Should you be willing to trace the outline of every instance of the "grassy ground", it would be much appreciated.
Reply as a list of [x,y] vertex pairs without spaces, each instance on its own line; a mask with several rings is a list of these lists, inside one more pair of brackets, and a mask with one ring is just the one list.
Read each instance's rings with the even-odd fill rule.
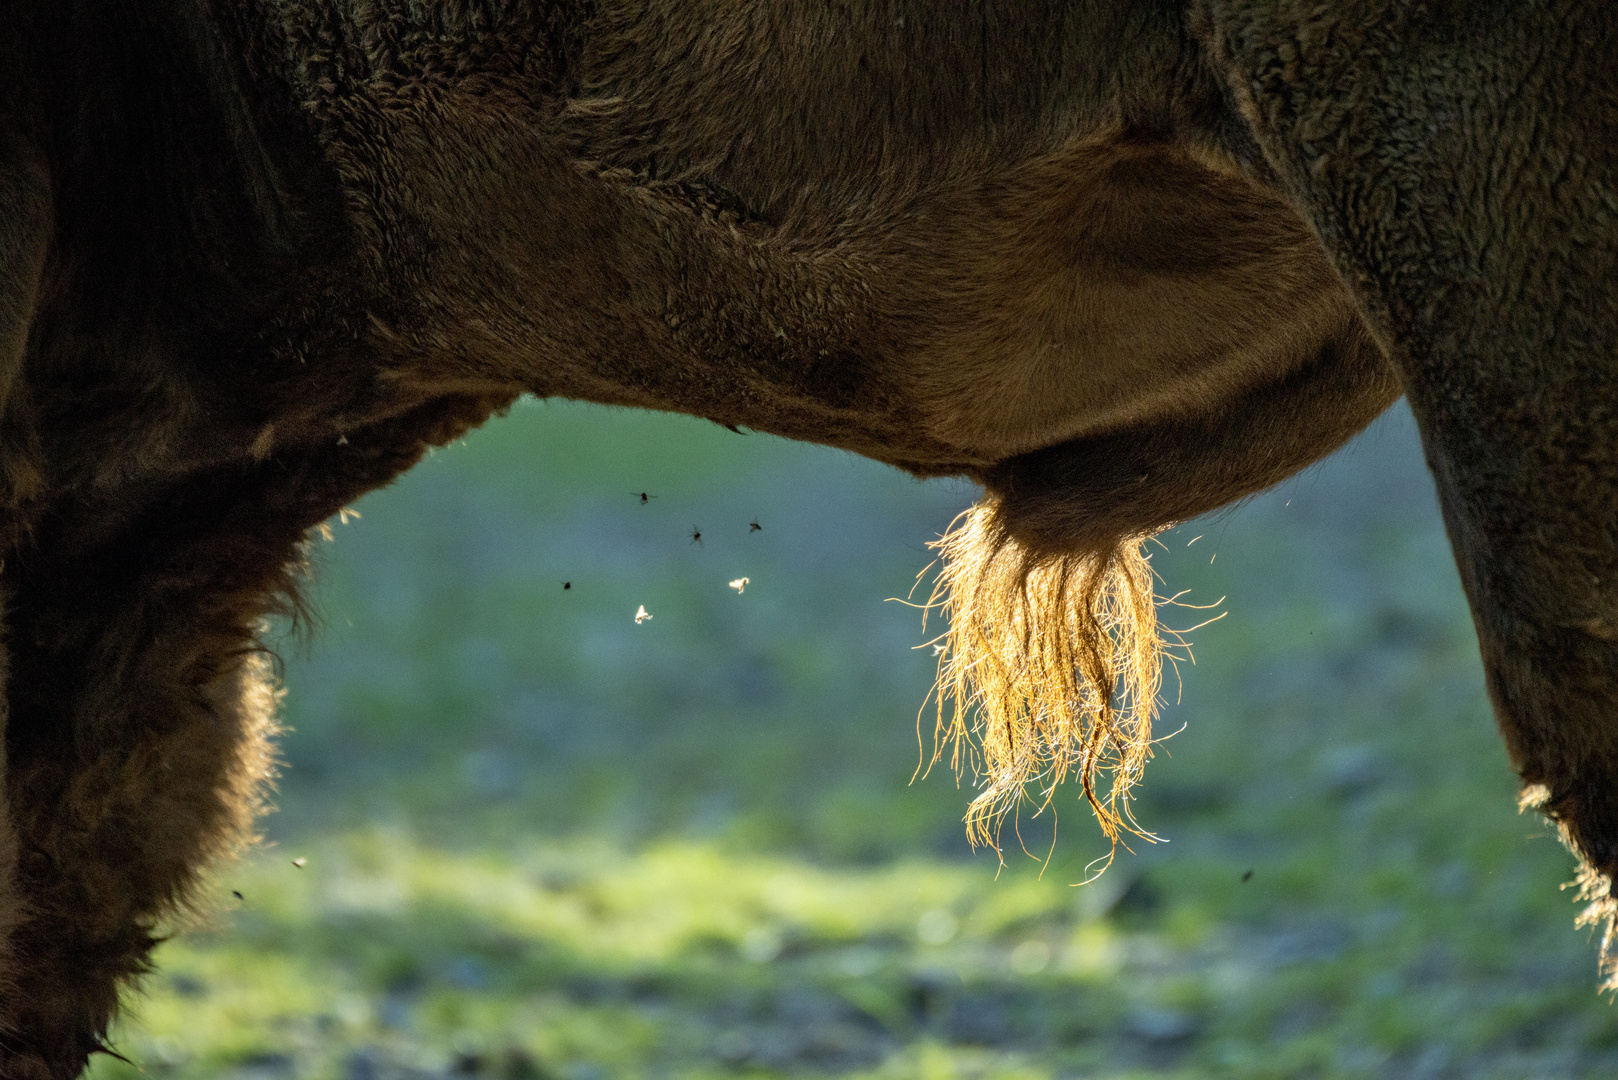
[[286,640],[286,771],[264,849],[216,876],[217,916],[159,949],[159,968],[116,1035],[131,1064],[100,1058],[93,1076],[373,1079],[453,1075],[598,1080],[623,1077],[1118,1078],[1589,1078],[1618,1072],[1618,1013],[1595,992],[1594,949],[1560,885],[1572,864],[1539,822],[1513,813],[1514,786],[1484,701],[1474,642],[1407,415],[1395,413],[1339,458],[1243,508],[1166,534],[1155,562],[1168,590],[1223,604],[1228,617],[1201,630],[1162,730],[1179,729],[1148,770],[1136,816],[1170,842],[1134,846],[1094,885],[1072,888],[1103,848],[1073,795],[1064,800],[1053,855],[1050,815],[1020,823],[1026,856],[1008,833],[1005,862],[965,849],[958,820],[970,793],[940,771],[911,784],[919,757],[915,717],[933,675],[916,612],[896,602],[930,560],[925,545],[975,493],[962,485],[921,484],[845,455],[673,418],[528,402],[460,445],[438,453],[391,490],[368,497],[319,555],[321,625],[310,647]]

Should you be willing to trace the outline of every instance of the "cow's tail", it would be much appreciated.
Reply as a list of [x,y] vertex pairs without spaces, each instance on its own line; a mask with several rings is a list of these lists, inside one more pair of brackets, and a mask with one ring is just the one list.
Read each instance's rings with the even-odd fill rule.
[[956,772],[976,771],[979,790],[965,817],[970,842],[996,847],[1003,818],[1025,800],[1046,808],[1059,781],[1075,777],[1107,836],[1116,845],[1124,831],[1147,837],[1131,816],[1128,793],[1151,755],[1165,641],[1158,622],[1152,572],[1142,546],[1148,535],[1129,535],[1101,548],[1066,552],[1037,551],[1011,535],[998,498],[992,495],[962,514],[935,546],[942,558],[932,602],[948,618],[949,629],[940,641],[936,754],[948,753]]

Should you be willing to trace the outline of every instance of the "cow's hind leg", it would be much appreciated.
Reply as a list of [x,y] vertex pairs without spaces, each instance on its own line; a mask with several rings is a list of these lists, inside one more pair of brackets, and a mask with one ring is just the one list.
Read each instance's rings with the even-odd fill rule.
[[1618,6],[1587,3],[1275,3],[1271,0],[1217,0],[1209,5],[1210,44],[1268,157],[1310,217],[1400,368],[1426,449],[1476,625],[1496,716],[1524,785],[1524,802],[1552,817],[1585,866],[1581,874],[1591,919],[1612,926],[1611,880],[1618,866],[1618,259]]

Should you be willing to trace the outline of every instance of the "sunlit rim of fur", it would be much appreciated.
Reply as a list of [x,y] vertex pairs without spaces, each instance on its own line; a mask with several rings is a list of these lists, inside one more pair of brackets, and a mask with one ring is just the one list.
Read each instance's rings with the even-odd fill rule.
[[1147,535],[1128,536],[1104,551],[1049,555],[1035,554],[1008,533],[1000,516],[998,500],[988,498],[964,512],[935,544],[942,563],[928,607],[941,609],[949,625],[940,647],[934,762],[949,748],[950,764],[959,777],[970,767],[980,789],[965,815],[969,842],[996,848],[1005,816],[1027,800],[1045,810],[1062,780],[1074,775],[1106,835],[1116,848],[1123,832],[1155,840],[1135,823],[1127,795],[1150,757],[1165,643],[1159,631],[1152,573],[1142,547]]
[[[1556,820],[1556,824],[1563,844],[1579,858],[1575,879],[1562,885],[1563,889],[1576,888],[1576,900],[1586,905],[1576,919],[1575,926],[1592,927],[1600,934],[1598,968],[1601,977],[1600,990],[1618,994],[1618,951],[1613,948],[1618,935],[1618,897],[1614,897],[1612,878],[1591,864],[1583,854],[1566,821]],[[1551,791],[1545,784],[1529,784],[1519,793],[1518,812],[1533,810],[1544,813],[1551,802]]]

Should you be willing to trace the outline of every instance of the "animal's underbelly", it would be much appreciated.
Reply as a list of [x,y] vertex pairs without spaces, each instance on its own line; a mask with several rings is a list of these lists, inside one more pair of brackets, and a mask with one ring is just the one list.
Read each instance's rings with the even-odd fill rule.
[[1171,146],[1086,142],[1026,168],[985,206],[981,195],[970,208],[941,203],[928,215],[940,241],[927,274],[932,330],[917,342],[907,361],[931,437],[993,461],[1081,436],[1206,409],[1301,366],[1357,323],[1349,298],[1311,233],[1281,199],[1233,173],[1209,168]]

